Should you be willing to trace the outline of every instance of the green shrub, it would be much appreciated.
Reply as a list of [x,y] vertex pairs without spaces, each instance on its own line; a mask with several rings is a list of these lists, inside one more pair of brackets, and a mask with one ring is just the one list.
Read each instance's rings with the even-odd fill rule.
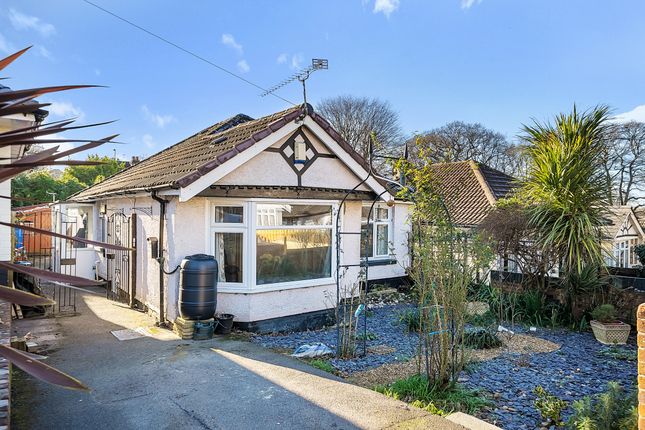
[[645,266],[645,244],[641,244],[634,247],[634,251],[638,259],[641,266]]
[[330,363],[326,360],[319,359],[315,359],[308,362],[311,366],[319,369],[329,373],[336,373],[336,368]]
[[356,339],[359,340],[365,340],[370,341],[375,340],[379,337],[377,335],[371,332],[366,332],[368,333],[361,333],[356,336]]
[[411,333],[414,332],[418,332],[420,327],[420,317],[419,310],[415,308],[416,309],[410,309],[403,312],[399,314],[399,321],[405,325],[407,331]]
[[637,361],[637,351],[618,347],[614,345],[612,345],[597,352],[597,355],[605,357],[616,360],[625,361]]
[[610,304],[604,304],[597,307],[593,310],[591,314],[593,319],[600,322],[606,322],[604,323],[612,322],[616,321],[616,311],[614,306]]
[[549,393],[542,386],[538,386],[532,391],[537,397],[533,404],[540,413],[547,426],[553,425],[560,426],[563,424],[561,416],[562,416],[562,411],[568,406],[567,402]]
[[607,386],[607,391],[592,398],[588,396],[573,403],[572,407],[574,413],[567,422],[567,428],[574,430],[636,430],[638,427],[637,396],[635,391],[633,395],[626,397],[626,394],[617,382],[609,382]]
[[490,401],[484,397],[480,392],[473,390],[468,390],[457,384],[448,386],[444,388],[437,387],[430,385],[425,375],[415,375],[407,378],[399,380],[389,385],[380,385],[375,387],[374,390],[394,399],[405,401],[430,412],[442,415],[458,411],[469,413],[474,413],[486,407],[490,406]]
[[488,349],[500,347],[502,346],[502,341],[498,338],[496,333],[486,329],[476,329],[474,330],[466,331],[464,334],[463,344],[467,347],[475,349]]

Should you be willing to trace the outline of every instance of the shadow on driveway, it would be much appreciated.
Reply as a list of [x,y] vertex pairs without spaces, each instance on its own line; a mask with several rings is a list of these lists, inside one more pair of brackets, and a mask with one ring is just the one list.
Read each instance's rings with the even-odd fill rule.
[[[80,316],[57,319],[62,336],[56,349],[47,362],[76,377],[92,388],[90,393],[69,391],[43,383],[28,376],[14,381],[18,386],[14,398],[13,417],[29,416],[29,424],[22,420],[23,425],[36,429],[315,429],[397,428],[464,429],[462,427],[371,391],[350,384],[295,359],[269,351],[251,343],[220,338],[207,341],[182,341],[165,332],[163,340],[147,337],[119,342],[109,331],[130,328],[153,326],[154,321],[146,315],[94,295],[80,294]],[[13,428],[23,428],[20,422],[16,421]],[[20,330],[20,321],[16,321],[16,329]]]

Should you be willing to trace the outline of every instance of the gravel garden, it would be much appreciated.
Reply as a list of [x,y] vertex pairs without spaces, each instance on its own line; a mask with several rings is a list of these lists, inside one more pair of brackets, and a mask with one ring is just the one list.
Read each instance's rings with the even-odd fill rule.
[[[606,346],[596,341],[591,331],[576,331],[560,328],[529,327],[516,324],[508,327],[513,333],[504,332],[497,335],[503,344],[495,349],[466,349],[467,365],[458,378],[459,385],[475,392],[478,397],[485,399],[484,406],[472,411],[476,416],[505,429],[532,429],[540,426],[542,419],[535,405],[535,388],[540,385],[550,394],[566,402],[563,413],[563,419],[572,413],[571,403],[586,396],[597,395],[605,391],[609,382],[616,381],[628,392],[635,386],[637,369],[635,339],[631,339],[627,346]],[[381,295],[367,307],[367,355],[348,359],[328,358],[313,360],[311,364],[344,377],[350,382],[370,388],[392,383],[416,374],[418,370],[415,357],[418,346],[418,334],[407,330],[406,316],[415,306],[402,295],[391,293],[384,301]],[[322,330],[273,335],[252,336],[252,341],[284,353],[291,353],[297,348],[306,344],[323,343],[335,351],[336,343],[336,329],[332,327]],[[362,350],[362,323],[359,323],[357,349]]]

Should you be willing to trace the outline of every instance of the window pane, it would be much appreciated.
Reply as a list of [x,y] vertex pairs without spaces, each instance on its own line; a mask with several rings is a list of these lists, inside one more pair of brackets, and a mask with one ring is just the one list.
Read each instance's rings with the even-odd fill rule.
[[221,282],[230,282],[239,283],[243,282],[242,272],[243,268],[243,233],[214,233],[215,247],[215,257],[218,262],[218,280]]
[[243,207],[239,206],[231,207],[233,206],[215,206],[215,223],[243,223]]
[[377,225],[377,236],[376,253],[380,256],[388,254],[388,225]]
[[[373,220],[376,218],[377,221],[387,221],[389,218],[389,211],[386,207],[382,207],[376,204],[372,210],[372,215],[371,219]],[[367,218],[369,214],[371,205],[367,205],[362,207],[361,218],[362,222],[367,222]]]
[[[66,215],[62,217],[62,227],[66,235],[86,239],[92,239],[90,232],[92,231],[92,207],[68,207]],[[78,242],[68,242],[68,246],[72,246],[74,248],[86,248],[88,245]]]
[[360,254],[362,258],[367,257],[373,257],[373,224],[363,224],[361,227],[361,243]]
[[330,225],[332,219],[331,206],[327,205],[300,205],[278,204],[257,204],[257,226],[299,226]]
[[331,229],[290,230],[276,230],[260,230],[256,231],[257,257],[257,285],[265,284],[331,277]]

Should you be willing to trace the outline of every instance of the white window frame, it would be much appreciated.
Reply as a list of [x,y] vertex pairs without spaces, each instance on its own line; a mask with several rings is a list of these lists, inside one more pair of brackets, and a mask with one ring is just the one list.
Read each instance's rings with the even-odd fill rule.
[[[333,200],[285,199],[273,199],[253,198],[249,199],[227,198],[207,198],[206,203],[206,231],[208,231],[205,247],[210,255],[215,255],[215,245],[214,234],[218,232],[225,233],[243,233],[243,269],[243,282],[239,283],[223,282],[218,282],[218,292],[227,293],[258,293],[335,284],[336,262],[335,253],[336,245],[335,224],[338,213],[338,201]],[[332,215],[332,221],[329,227],[331,234],[331,246],[332,252],[330,277],[296,281],[257,285],[257,263],[256,231],[264,229],[268,230],[281,229],[318,229],[325,228],[325,226],[277,226],[257,227],[257,204],[294,205],[327,205],[331,207]],[[215,223],[215,206],[243,207],[243,223]]]
[[[248,270],[249,264],[248,260],[249,256],[248,236],[249,204],[245,200],[231,199],[207,199],[207,219],[206,219],[208,235],[207,236],[207,247],[209,254],[215,256],[215,233],[242,233],[242,282],[226,282],[218,281],[218,291],[227,292],[246,291],[250,287]],[[215,223],[215,207],[243,207],[243,212],[242,223]]]
[[[372,217],[375,218],[377,208],[382,209],[387,209],[388,217],[387,221],[371,221],[372,229],[371,233],[372,237],[372,255],[368,258],[371,260],[385,260],[392,259],[394,256],[391,251],[393,245],[393,241],[392,237],[393,233],[393,213],[392,208],[383,203],[376,203],[372,211]],[[377,254],[378,242],[377,234],[379,225],[388,225],[388,230],[387,245],[388,245],[386,254]],[[362,209],[371,207],[372,203],[366,203],[364,202],[361,207],[361,211],[360,215],[361,221],[361,231],[365,224],[363,222]],[[366,257],[362,255],[363,251],[362,244],[360,244],[361,248],[359,252],[363,261]],[[371,224],[369,218],[367,221],[367,225]]]
[[[338,215],[338,202],[326,200],[293,200],[271,199],[253,199],[251,204],[253,216],[251,221],[252,227],[252,264],[252,289],[259,291],[268,291],[297,288],[302,288],[333,284],[335,280],[336,261],[334,252],[336,244],[336,240],[334,232],[335,220]],[[331,233],[331,264],[330,277],[267,284],[257,285],[257,257],[256,234],[257,230],[306,230],[304,229],[317,230],[326,228],[328,227]],[[257,204],[294,205],[326,205],[330,206],[332,215],[331,224],[327,226],[318,225],[312,226],[257,226]]]

